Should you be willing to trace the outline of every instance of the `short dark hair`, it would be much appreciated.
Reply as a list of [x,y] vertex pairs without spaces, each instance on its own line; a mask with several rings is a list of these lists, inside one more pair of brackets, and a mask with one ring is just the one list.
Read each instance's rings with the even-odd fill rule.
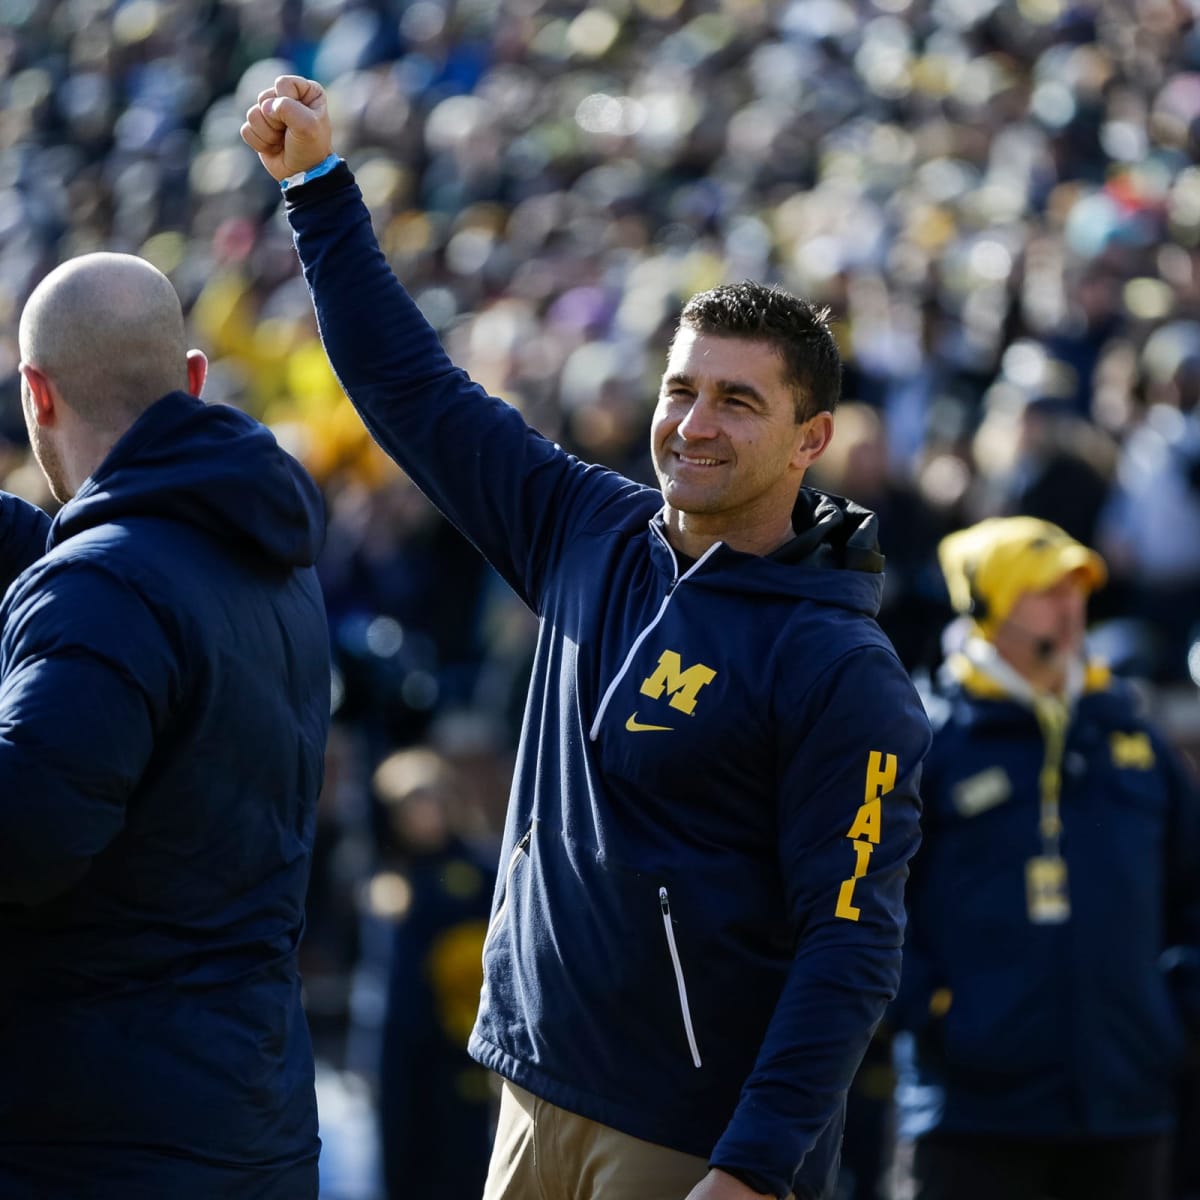
[[704,334],[760,341],[770,345],[783,359],[785,379],[796,389],[796,422],[800,423],[823,411],[834,412],[840,398],[842,366],[838,348],[829,326],[831,313],[785,291],[749,280],[717,287],[691,297],[681,312],[678,329],[689,328]]

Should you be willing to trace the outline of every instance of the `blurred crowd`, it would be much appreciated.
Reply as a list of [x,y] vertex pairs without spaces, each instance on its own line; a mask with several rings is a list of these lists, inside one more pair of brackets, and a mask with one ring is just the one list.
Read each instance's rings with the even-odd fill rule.
[[[338,149],[354,168],[390,260],[461,366],[571,450],[650,482],[646,431],[668,338],[682,300],[727,278],[771,280],[832,308],[846,364],[845,402],[832,451],[810,481],[876,508],[890,568],[882,622],[915,674],[937,669],[948,607],[933,551],[942,534],[990,514],[1043,515],[1106,554],[1113,582],[1093,603],[1096,647],[1122,672],[1142,679],[1185,750],[1200,744],[1200,41],[1196,0],[608,0],[588,5],[538,0],[1,0],[0,10],[0,485],[51,506],[27,454],[18,396],[16,316],[33,285],[62,258],[100,248],[140,253],[167,273],[183,297],[195,341],[213,360],[205,398],[237,404],[268,422],[317,477],[327,496],[331,530],[322,568],[337,670],[334,727],[305,953],[310,1017],[323,1059],[378,1094],[395,926],[416,917],[428,855],[458,856],[437,971],[418,969],[444,1028],[453,1029],[477,980],[455,966],[467,953],[501,815],[534,624],[488,569],[369,441],[326,364],[275,187],[238,138],[245,109],[279,72],[310,74],[329,87]],[[444,796],[452,770],[454,798],[423,838],[398,816],[415,794]],[[392,755],[416,747],[437,757],[424,785],[379,772]]]

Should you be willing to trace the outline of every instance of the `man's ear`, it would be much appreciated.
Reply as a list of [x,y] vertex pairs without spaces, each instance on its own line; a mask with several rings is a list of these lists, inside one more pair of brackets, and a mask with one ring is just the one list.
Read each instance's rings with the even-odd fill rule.
[[22,363],[19,368],[26,382],[31,400],[31,407],[37,426],[48,427],[54,425],[57,419],[57,400],[53,386],[47,376],[35,367]]
[[197,349],[190,349],[187,353],[187,377],[189,394],[198,398],[200,397],[207,376],[208,362],[204,353]]
[[800,425],[791,460],[792,466],[800,470],[805,470],[824,453],[831,441],[834,430],[834,421],[832,413],[823,410]]

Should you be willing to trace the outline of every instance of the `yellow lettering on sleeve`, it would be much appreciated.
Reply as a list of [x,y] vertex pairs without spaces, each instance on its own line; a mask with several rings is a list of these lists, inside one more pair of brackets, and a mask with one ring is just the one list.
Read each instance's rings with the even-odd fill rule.
[[880,843],[882,820],[882,797],[894,788],[898,769],[897,756],[874,750],[868,754],[864,798],[846,835],[854,847],[856,856],[852,876],[841,883],[835,911],[837,917],[853,921],[859,920],[862,911],[852,903],[856,882],[866,874],[874,847]]
[[871,751],[868,760],[864,801],[870,801],[890,792],[895,786],[897,770],[897,757],[893,754],[883,754],[879,751]]
[[853,823],[846,836],[851,839],[866,838],[873,844],[878,844],[880,840],[881,812],[881,804],[879,799],[875,798],[860,806]]
[[871,842],[861,840],[853,842],[856,853],[856,861],[852,877],[841,883],[835,915],[848,920],[857,921],[860,915],[860,910],[852,904],[854,887],[857,880],[865,875],[874,846]]

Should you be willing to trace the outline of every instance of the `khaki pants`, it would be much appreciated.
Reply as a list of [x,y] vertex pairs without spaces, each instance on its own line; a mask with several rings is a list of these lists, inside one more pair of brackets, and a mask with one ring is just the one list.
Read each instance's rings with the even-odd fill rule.
[[544,1101],[504,1080],[497,1129],[483,1200],[682,1200],[707,1173],[707,1160],[637,1139]]

